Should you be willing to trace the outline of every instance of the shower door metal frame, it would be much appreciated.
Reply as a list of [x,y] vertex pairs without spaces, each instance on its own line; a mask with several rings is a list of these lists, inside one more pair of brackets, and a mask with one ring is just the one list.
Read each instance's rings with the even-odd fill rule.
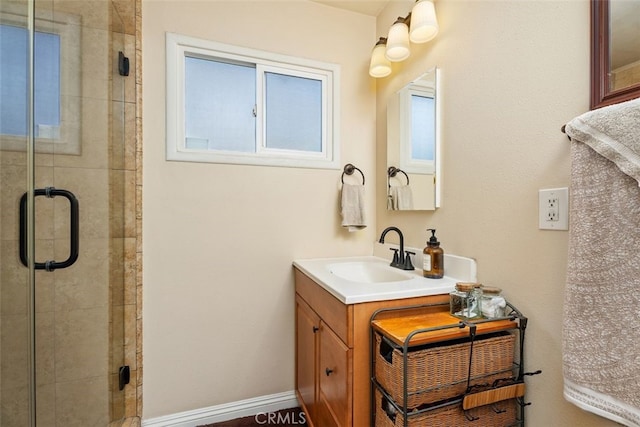
[[35,0],[27,0],[28,58],[28,82],[27,87],[28,95],[27,158],[27,177],[26,230],[26,247],[28,274],[28,301],[27,305],[28,327],[29,389],[29,427],[36,427],[36,352],[35,285],[35,191],[35,135],[34,128],[35,118],[34,85],[35,63]]

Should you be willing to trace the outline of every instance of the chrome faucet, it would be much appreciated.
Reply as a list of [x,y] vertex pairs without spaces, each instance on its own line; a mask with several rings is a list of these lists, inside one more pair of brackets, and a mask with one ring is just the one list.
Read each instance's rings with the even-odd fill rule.
[[404,250],[404,238],[402,233],[400,229],[392,226],[384,229],[379,239],[379,243],[384,243],[385,235],[390,231],[394,231],[398,233],[399,239],[399,249],[394,248],[390,248],[390,250],[394,251],[393,259],[390,265],[393,267],[398,268],[404,270],[414,270],[414,267],[411,261],[410,255],[415,253]]

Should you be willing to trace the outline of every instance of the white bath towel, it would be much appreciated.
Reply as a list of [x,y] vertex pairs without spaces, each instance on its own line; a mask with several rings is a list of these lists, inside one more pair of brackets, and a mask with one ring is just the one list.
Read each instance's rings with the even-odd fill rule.
[[564,310],[563,347],[564,396],[569,401],[584,409],[627,426],[640,426],[640,250],[640,186],[640,99],[592,111],[576,118],[566,125],[566,132],[572,138],[571,157],[571,190],[569,248]]
[[401,185],[399,186],[391,186],[389,189],[389,195],[391,203],[391,210],[413,210],[413,199],[411,187],[408,185]]
[[365,200],[364,185],[346,184],[342,184],[341,201],[342,226],[347,228],[351,232],[357,231],[366,228],[365,207]]

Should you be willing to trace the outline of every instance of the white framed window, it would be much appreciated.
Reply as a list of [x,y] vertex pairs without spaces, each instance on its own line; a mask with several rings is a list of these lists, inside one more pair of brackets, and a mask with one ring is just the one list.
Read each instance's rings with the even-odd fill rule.
[[166,160],[335,169],[339,168],[339,65],[331,64],[224,44],[171,33],[166,33],[167,68],[166,129]]
[[[35,151],[41,153],[54,153],[76,155],[81,154],[81,127],[79,119],[81,115],[81,71],[78,65],[81,49],[80,16],[58,12],[48,13],[36,11],[34,43],[34,122]],[[22,4],[7,4],[0,20],[0,55],[3,59],[0,71],[0,150],[25,151],[27,139],[28,83],[26,77],[28,73],[28,41],[27,18],[24,13]]]

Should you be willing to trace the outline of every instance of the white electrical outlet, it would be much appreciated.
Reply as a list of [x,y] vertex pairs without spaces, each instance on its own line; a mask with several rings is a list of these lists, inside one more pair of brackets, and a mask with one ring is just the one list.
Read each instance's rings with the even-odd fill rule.
[[545,189],[539,190],[539,229],[560,230],[568,230],[568,188],[564,187],[565,188]]

